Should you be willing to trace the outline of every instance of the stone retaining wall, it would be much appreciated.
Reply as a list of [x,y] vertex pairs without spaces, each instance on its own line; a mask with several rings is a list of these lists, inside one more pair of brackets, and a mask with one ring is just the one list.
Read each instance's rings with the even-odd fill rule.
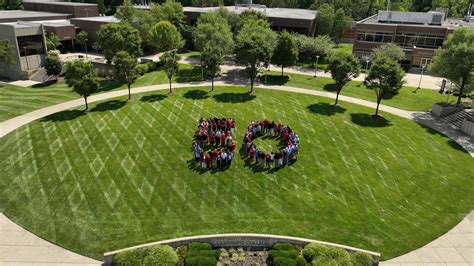
[[253,250],[271,249],[275,243],[282,242],[286,242],[300,246],[304,246],[309,243],[315,243],[345,249],[350,252],[364,252],[374,257],[375,265],[379,264],[380,253],[365,250],[343,245],[321,241],[295,237],[277,235],[255,234],[235,233],[237,234],[227,234],[205,235],[186,237],[160,241],[140,245],[109,252],[104,254],[104,265],[112,265],[113,257],[118,253],[129,250],[158,245],[168,245],[174,248],[193,242],[207,242],[214,248],[225,248],[236,247],[250,248]]

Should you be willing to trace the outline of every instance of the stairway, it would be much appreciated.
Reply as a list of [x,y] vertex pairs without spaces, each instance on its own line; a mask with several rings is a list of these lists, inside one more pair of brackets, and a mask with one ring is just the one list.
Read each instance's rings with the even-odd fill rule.
[[466,118],[471,117],[471,119],[474,115],[474,113],[472,109],[465,109],[467,110],[462,110],[448,115],[443,117],[441,120],[446,124],[450,126],[455,129],[460,129],[462,125],[463,120]]

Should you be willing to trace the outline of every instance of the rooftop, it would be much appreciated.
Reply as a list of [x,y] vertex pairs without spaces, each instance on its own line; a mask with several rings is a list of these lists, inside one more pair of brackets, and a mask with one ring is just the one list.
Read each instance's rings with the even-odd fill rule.
[[46,12],[34,11],[14,10],[0,10],[0,20],[9,19],[16,19],[20,20],[23,18],[31,18],[54,17],[52,16],[62,17],[70,15],[71,14],[58,13]]
[[0,23],[0,26],[7,25],[7,26],[11,26],[15,28],[21,28],[25,29],[26,28],[37,28],[41,26],[41,24],[40,23],[36,23],[28,21],[29,22],[14,22]]
[[52,5],[71,6],[97,6],[97,4],[89,3],[68,2],[63,2],[45,1],[40,1],[28,0],[24,0],[23,3],[32,3],[45,4]]
[[119,21],[116,17],[112,16],[98,16],[96,17],[91,17],[73,18],[73,20],[89,21],[100,22],[118,23]]
[[[238,13],[242,13],[243,11],[251,9],[265,13],[269,18],[285,18],[294,19],[315,20],[317,11],[304,9],[282,8],[268,8],[264,6],[260,5],[252,5],[251,7],[247,6],[225,6],[226,9],[232,12]],[[220,7],[183,7],[184,12],[195,12],[202,13],[211,12],[216,10]],[[150,6],[137,5],[136,8],[149,9]]]
[[426,13],[422,12],[411,12],[389,11],[379,11],[378,15],[372,16],[358,22],[358,23],[371,24],[400,24],[407,25],[435,27],[446,27],[452,29],[459,27],[467,27],[474,28],[474,20],[466,21],[461,19],[457,19],[449,18],[445,19],[444,14],[440,12],[430,12]]

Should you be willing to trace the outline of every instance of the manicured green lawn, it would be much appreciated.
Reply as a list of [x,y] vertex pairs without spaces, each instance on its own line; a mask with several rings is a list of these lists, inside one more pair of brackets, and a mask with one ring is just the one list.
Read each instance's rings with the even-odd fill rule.
[[[403,87],[398,94],[390,98],[384,99],[381,104],[387,105],[406,110],[415,111],[429,111],[431,108],[433,103],[446,101],[447,97],[448,96],[439,94],[438,92],[426,89],[421,89],[415,92],[415,89],[411,87]],[[286,76],[281,77],[281,72],[272,72],[272,76],[267,76],[267,83],[275,85],[284,85],[309,89],[322,90],[336,93],[334,86],[334,82],[331,78],[321,77],[315,77],[307,75],[285,73]],[[341,95],[353,97],[375,102],[376,98],[374,91],[367,89],[363,83],[359,81],[351,81],[342,90]],[[451,97],[451,101],[455,101],[455,97]],[[265,77],[261,80],[265,81]]]
[[[334,53],[335,52],[342,52],[348,54],[352,54],[353,44],[347,43],[342,43],[337,46],[338,47],[333,48]],[[300,60],[297,62],[297,66],[302,67],[309,68],[313,68],[313,64],[316,62],[312,62],[308,60]],[[324,69],[326,68],[328,64],[324,58],[320,58],[318,61],[318,69]]]
[[[306,95],[257,89],[256,96],[248,96],[246,88],[218,88],[214,94],[207,94],[207,88],[176,89],[176,94],[168,95],[163,91],[134,96],[134,101],[126,102],[125,97],[94,104],[92,112],[85,114],[78,109],[59,113],[27,125],[4,137],[0,144],[1,169],[0,190],[0,211],[27,229],[50,241],[82,254],[100,259],[103,252],[147,242],[188,235],[237,232],[247,232],[281,234],[324,240],[381,252],[385,260],[422,246],[449,230],[469,212],[474,204],[473,158],[450,140],[409,120],[385,114],[385,119],[373,119],[369,114],[374,110],[347,103],[334,109],[332,100]],[[198,118],[207,116],[234,117],[238,124],[236,138],[239,150],[248,121],[267,118],[292,126],[302,140],[299,160],[291,166],[275,172],[260,171],[250,166],[238,154],[229,170],[201,173],[192,162],[191,142]]]
[[[75,99],[80,98],[78,94],[74,92],[63,82],[36,86],[26,88],[9,85],[5,86],[0,86],[0,122],[32,111],[38,109],[59,103]],[[178,74],[173,78],[173,82],[188,82],[201,80],[201,67],[181,64]],[[164,71],[155,71],[146,74],[138,79],[132,86],[137,87],[168,83],[168,79]],[[123,89],[127,86],[114,81],[102,80],[100,88],[98,93],[119,89]]]

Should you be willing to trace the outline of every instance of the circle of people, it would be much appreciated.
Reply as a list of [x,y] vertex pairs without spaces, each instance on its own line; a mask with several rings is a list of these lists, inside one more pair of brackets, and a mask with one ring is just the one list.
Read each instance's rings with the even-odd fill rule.
[[232,137],[234,135],[236,128],[236,124],[233,118],[218,118],[217,117],[205,119],[201,118],[198,123],[198,129],[195,136],[195,140],[193,146],[193,150],[196,161],[200,163],[202,169],[211,169],[215,167],[217,169],[224,169],[230,167],[233,159],[236,147],[236,143]]
[[[245,154],[249,157],[252,162],[255,158],[255,165],[268,168],[281,168],[288,164],[297,160],[300,144],[299,136],[288,126],[264,119],[263,121],[251,122],[248,126],[248,130],[244,138]],[[257,138],[265,135],[271,137],[279,137],[285,147],[276,152],[268,152],[266,153],[255,145],[254,140]]]

